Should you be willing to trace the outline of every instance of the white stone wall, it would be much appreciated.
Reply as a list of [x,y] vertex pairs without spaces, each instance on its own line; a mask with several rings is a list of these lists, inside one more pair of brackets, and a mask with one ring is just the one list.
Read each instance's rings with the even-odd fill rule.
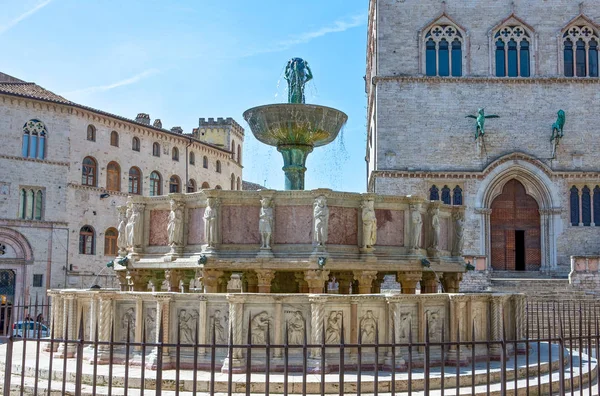
[[[182,183],[181,190],[185,192],[186,174],[186,148],[195,155],[195,164],[187,164],[188,178],[194,180],[198,190],[206,182],[212,189],[218,185],[227,190],[231,187],[231,176],[242,179],[242,166],[232,159],[229,152],[195,142],[185,135],[175,135],[146,128],[137,124],[70,106],[62,106],[0,95],[0,170],[0,190],[6,194],[0,193],[0,231],[3,227],[19,232],[29,241],[34,255],[33,263],[25,265],[6,255],[0,258],[0,267],[18,270],[18,292],[33,295],[44,292],[47,278],[51,288],[74,287],[88,287],[94,283],[103,286],[117,286],[111,271],[105,270],[107,262],[113,259],[104,253],[104,234],[108,228],[117,226],[116,206],[125,204],[128,193],[128,171],[133,166],[140,168],[142,175],[142,195],[149,195],[149,179],[151,171],[158,171],[162,177],[162,193],[168,193],[170,175],[178,175]],[[30,119],[37,119],[45,123],[48,131],[45,160],[24,159],[21,155],[23,125]],[[23,186],[43,188],[45,193],[43,221],[18,220],[19,188]],[[121,170],[121,192],[108,192],[110,196],[103,199],[99,196],[106,192],[106,167],[111,160],[119,163]],[[81,186],[81,162],[88,155],[97,161],[97,187]],[[95,231],[95,253],[91,255],[79,254],[79,231],[83,225],[91,225]],[[44,273],[44,288],[32,288],[33,274]],[[96,128],[96,141],[87,141],[87,127],[90,123]],[[113,130],[119,134],[119,147],[110,146],[110,134]],[[152,156],[152,145],[155,141],[161,143],[161,157]],[[140,152],[132,150],[132,137],[140,138]],[[179,148],[179,161],[172,160],[171,151],[173,147]],[[243,145],[243,136],[236,133],[236,144]],[[203,155],[208,157],[208,169],[203,168]],[[216,161],[221,161],[221,173],[216,172]]]

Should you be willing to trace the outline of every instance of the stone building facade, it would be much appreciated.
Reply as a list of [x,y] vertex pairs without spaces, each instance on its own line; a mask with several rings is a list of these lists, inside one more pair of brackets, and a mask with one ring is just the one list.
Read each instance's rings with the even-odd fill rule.
[[[368,137],[367,144],[368,190],[377,193],[419,196],[453,205],[465,206],[464,257],[482,270],[511,270],[569,272],[571,256],[599,254],[600,229],[600,142],[597,138],[598,112],[598,46],[600,42],[600,10],[597,2],[587,1],[582,3],[562,0],[503,1],[370,0],[366,80],[368,103]],[[483,131],[476,128],[478,109],[485,109],[485,114],[500,117],[486,119]],[[559,109],[566,114],[565,128],[560,131]],[[551,141],[554,132],[560,137]]]
[[47,288],[104,286],[115,285],[113,271],[103,269],[117,254],[117,206],[124,204],[129,195],[164,195],[170,192],[188,192],[211,188],[241,190],[244,129],[231,118],[200,119],[198,130],[210,129],[211,139],[221,138],[218,142],[206,138],[195,130],[187,134],[179,127],[164,129],[159,119],[151,124],[149,115],[141,113],[133,120],[74,103],[37,85],[0,73],[0,170],[0,296],[43,296]]

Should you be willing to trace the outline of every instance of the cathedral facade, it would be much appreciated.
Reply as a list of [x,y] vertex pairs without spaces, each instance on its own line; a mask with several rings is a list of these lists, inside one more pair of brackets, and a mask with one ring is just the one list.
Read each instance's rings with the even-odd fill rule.
[[501,1],[423,0],[370,0],[366,84],[368,103],[368,136],[367,143],[368,191],[385,194],[422,196],[448,205],[465,205],[464,236],[463,256],[480,270],[569,272],[571,256],[600,254],[600,133],[596,129],[600,123],[598,47],[600,43],[600,9],[596,0],[582,3],[562,0]]

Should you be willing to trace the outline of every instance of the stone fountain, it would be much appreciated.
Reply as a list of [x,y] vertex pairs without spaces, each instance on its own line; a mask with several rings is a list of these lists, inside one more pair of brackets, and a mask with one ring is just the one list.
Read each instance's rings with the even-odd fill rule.
[[[113,262],[121,290],[50,290],[53,300],[52,321],[57,324],[57,334],[78,334],[79,320],[64,320],[81,311],[85,337],[91,337],[97,327],[100,341],[108,341],[113,328],[115,340],[131,339],[175,343],[179,332],[187,341],[205,344],[213,338],[219,343],[243,344],[250,333],[253,343],[281,344],[286,336],[295,345],[308,338],[310,344],[338,343],[342,336],[351,343],[373,340],[375,328],[381,342],[405,341],[411,330],[417,341],[440,339],[440,327],[447,328],[448,342],[473,337],[480,342],[488,336],[498,340],[506,330],[508,337],[523,338],[524,299],[522,295],[490,294],[459,294],[459,284],[466,266],[462,257],[464,207],[447,205],[413,196],[389,196],[340,192],[324,189],[303,191],[306,156],[316,147],[333,141],[348,117],[338,110],[304,103],[304,84],[313,77],[306,62],[294,57],[286,69],[290,103],[255,107],[243,113],[258,140],[277,147],[285,159],[286,191],[265,190],[255,191],[203,190],[199,192],[152,197],[130,196],[126,206],[119,207],[119,256]],[[323,361],[319,351],[311,351],[310,370],[334,370],[339,361],[339,352],[329,353]],[[223,371],[244,371],[245,350],[233,348],[231,362],[219,351]],[[384,347],[380,356],[364,355],[363,359],[378,359],[379,364],[404,368],[403,349],[393,361]],[[386,275],[398,280],[401,293],[380,293]],[[459,365],[470,355],[450,348],[445,355]],[[97,355],[101,362],[124,357],[100,348]],[[174,350],[163,348],[163,367],[172,367]],[[202,346],[197,360],[200,367],[207,367],[210,353]],[[150,368],[156,367],[158,350],[155,346],[145,360]],[[272,369],[281,368],[281,350],[274,347]],[[185,366],[195,361],[188,347],[180,358]],[[301,350],[289,358],[292,365],[303,366]],[[347,350],[346,363],[356,365],[356,350]],[[486,356],[488,350],[476,350],[476,357]],[[509,325],[504,330],[502,316]]]
[[284,158],[285,190],[304,190],[304,176],[306,169],[305,165],[307,156],[317,147],[330,143],[335,139],[347,120],[347,115],[338,110],[328,107],[310,104],[305,104],[304,88],[306,83],[312,79],[312,73],[307,62],[300,58],[293,58],[288,62],[285,72],[285,78],[288,83],[288,104],[274,104],[255,107],[246,111],[243,116],[248,123],[255,137],[264,144],[275,146]]

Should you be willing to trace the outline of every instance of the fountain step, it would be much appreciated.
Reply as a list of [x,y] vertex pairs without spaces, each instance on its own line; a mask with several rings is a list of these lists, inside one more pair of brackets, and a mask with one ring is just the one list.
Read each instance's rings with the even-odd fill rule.
[[[460,376],[461,394],[470,394],[470,384],[474,377],[477,394],[485,394],[487,390],[487,377],[486,362],[476,363],[474,375],[470,367],[460,367]],[[33,394],[35,383],[35,361],[31,359],[34,352],[26,353],[24,387],[25,394]],[[119,395],[124,394],[123,388],[125,381],[125,366],[114,364],[112,370],[112,394]],[[109,365],[97,366],[97,395],[108,394]],[[194,381],[193,370],[180,370],[179,390],[182,395],[191,394]],[[62,391],[62,375],[63,359],[55,359],[53,364],[52,385],[52,394]],[[93,367],[86,360],[83,366],[82,385],[83,395],[92,393]],[[171,394],[175,392],[175,370],[163,370],[162,375],[162,394]],[[132,365],[129,369],[128,377],[130,394],[139,394],[141,369]],[[251,378],[251,393],[264,393],[267,380],[264,374],[252,373]],[[13,361],[20,363],[12,366],[13,384],[21,384],[20,376],[22,357],[17,346],[21,343],[15,343]],[[40,389],[47,388],[48,376],[48,359],[41,359],[38,374],[38,394]],[[268,380],[271,393],[282,393],[284,389],[284,376],[279,373],[273,373]],[[339,374],[325,374],[325,393],[339,393]],[[210,372],[198,371],[196,379],[197,392],[208,392],[210,384]],[[344,380],[344,394],[356,393],[358,378],[356,373],[346,372]],[[291,373],[288,377],[288,389],[290,393],[302,393],[302,375]],[[500,362],[490,362],[490,375],[491,389],[499,389],[500,375]],[[307,393],[320,393],[321,374],[308,374],[307,379]],[[377,383],[379,391],[383,393],[390,391],[392,382],[390,372],[380,372]],[[75,359],[67,359],[66,390],[73,390],[76,377],[74,370]],[[517,370],[518,388],[525,386],[526,380],[525,356],[521,355],[517,358],[518,372]],[[156,371],[145,370],[145,394],[155,394]],[[424,390],[424,376],[423,369],[412,371],[412,386],[415,392]],[[233,392],[246,392],[246,374],[232,374]],[[215,373],[215,392],[226,392],[228,385],[228,374]],[[558,348],[555,344],[552,348],[552,380],[557,390],[558,372]],[[433,390],[441,388],[441,371],[439,367],[433,367],[430,373],[430,388]],[[400,372],[396,374],[396,391],[405,393],[408,389],[408,373]],[[362,389],[368,392],[373,390],[375,379],[373,372],[365,372],[361,377]],[[456,367],[446,367],[444,378],[446,392],[451,386],[455,386]],[[540,368],[542,384],[547,384],[549,380],[550,363],[542,358]],[[537,362],[533,362],[538,354],[534,346],[530,354],[529,376],[536,375]],[[510,384],[507,389],[514,385],[514,358],[507,362],[507,378]],[[580,377],[578,370],[578,355],[574,355],[574,380]],[[540,350],[541,356],[548,356],[547,344],[542,344]],[[587,356],[582,356],[585,376],[588,369]],[[592,359],[589,364],[593,372],[596,368],[596,360]],[[4,373],[4,365],[0,363],[0,371]],[[537,377],[529,382],[537,383]],[[565,365],[571,360],[565,359]]]

